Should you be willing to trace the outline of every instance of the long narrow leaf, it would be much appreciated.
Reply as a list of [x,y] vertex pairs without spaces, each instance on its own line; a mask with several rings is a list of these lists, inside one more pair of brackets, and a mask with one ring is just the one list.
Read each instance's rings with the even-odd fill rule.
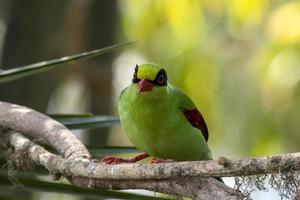
[[49,116],[63,124],[68,128],[71,129],[86,129],[103,128],[112,126],[120,123],[120,121],[118,117],[110,116],[95,116],[88,114],[50,114]]
[[141,151],[133,147],[110,147],[94,148],[90,148],[88,147],[89,150],[93,156],[97,156],[98,157],[107,155],[120,154],[128,154],[137,153],[141,152]]
[[72,114],[59,113],[56,113],[52,114],[48,114],[50,117],[56,119],[56,120],[61,119],[79,118],[80,117],[93,117],[94,115],[90,113],[86,113]]
[[123,47],[133,43],[134,42],[125,42],[127,43],[123,43],[106,47],[104,48],[94,50],[73,55],[51,60],[45,61],[40,62],[11,69],[7,70],[4,70],[0,71],[0,83],[3,83],[11,81],[22,78],[23,77],[35,74],[49,70],[56,68],[61,64],[66,63],[72,61],[85,59],[101,55],[112,51],[121,47]]

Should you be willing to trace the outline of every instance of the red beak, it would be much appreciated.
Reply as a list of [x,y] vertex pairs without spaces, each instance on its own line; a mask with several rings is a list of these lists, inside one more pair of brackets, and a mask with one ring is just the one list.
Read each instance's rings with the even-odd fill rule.
[[142,79],[138,84],[138,93],[146,91],[151,91],[154,86],[152,83],[145,79]]

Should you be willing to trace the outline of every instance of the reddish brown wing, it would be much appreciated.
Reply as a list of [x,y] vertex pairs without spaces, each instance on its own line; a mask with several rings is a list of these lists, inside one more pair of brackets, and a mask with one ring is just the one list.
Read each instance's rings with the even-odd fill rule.
[[209,135],[207,126],[203,117],[201,113],[196,109],[191,109],[193,110],[184,110],[184,114],[187,119],[191,124],[193,126],[201,130],[202,133],[206,141],[208,141],[208,139]]

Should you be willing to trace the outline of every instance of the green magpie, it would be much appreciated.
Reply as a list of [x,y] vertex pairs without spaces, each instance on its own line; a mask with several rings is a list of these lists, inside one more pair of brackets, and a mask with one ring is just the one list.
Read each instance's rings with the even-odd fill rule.
[[188,96],[178,89],[169,84],[166,71],[158,65],[152,64],[144,64],[140,65],[136,65],[131,84],[122,91],[119,100],[118,108],[122,127],[125,133],[134,146],[146,153],[130,158],[123,158],[108,156],[102,158],[102,162],[108,164],[128,163],[140,161],[147,157],[152,156],[150,163],[160,163],[176,161],[212,160],[211,152],[207,143],[209,134],[206,123],[202,115],[193,102]]

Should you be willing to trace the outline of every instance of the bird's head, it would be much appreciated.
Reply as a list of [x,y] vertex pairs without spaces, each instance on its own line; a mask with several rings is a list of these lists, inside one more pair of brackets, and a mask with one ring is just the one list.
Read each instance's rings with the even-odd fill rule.
[[154,90],[161,90],[166,88],[167,84],[167,76],[166,71],[162,68],[154,64],[144,64],[140,65],[136,65],[135,70],[132,81],[133,84],[137,84],[137,88],[138,94]]

